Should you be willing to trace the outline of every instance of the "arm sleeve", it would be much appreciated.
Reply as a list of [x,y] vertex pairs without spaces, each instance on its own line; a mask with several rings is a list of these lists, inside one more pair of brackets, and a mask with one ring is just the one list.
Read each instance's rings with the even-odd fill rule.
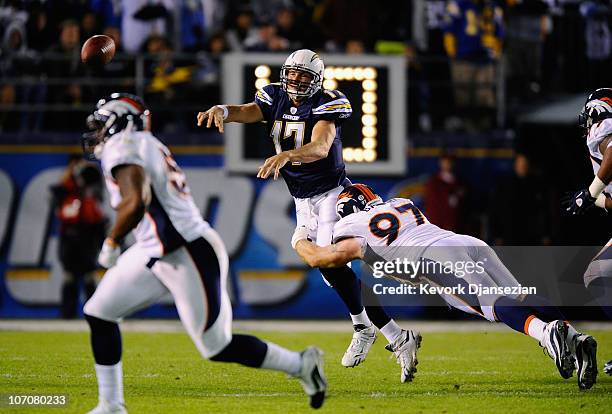
[[259,107],[262,112],[265,121],[269,121],[273,115],[272,111],[275,95],[275,87],[272,83],[258,90],[255,95],[255,102]]
[[350,117],[352,113],[352,108],[350,102],[342,92],[335,90],[324,90],[319,101],[312,110],[313,117],[315,122],[320,120],[333,121],[338,125],[340,124]]

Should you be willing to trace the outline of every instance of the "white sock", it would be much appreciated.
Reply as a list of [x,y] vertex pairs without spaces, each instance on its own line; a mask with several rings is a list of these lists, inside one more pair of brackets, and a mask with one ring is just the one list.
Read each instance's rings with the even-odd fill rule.
[[270,342],[266,342],[268,347],[266,355],[260,368],[270,369],[285,372],[290,375],[295,376],[300,372],[302,363],[301,360],[301,355],[297,352],[291,351]]
[[402,330],[401,328],[392,318],[387,324],[380,329],[380,331],[390,343],[393,343],[397,337],[401,336]]
[[373,324],[372,323],[369,318],[364,308],[360,313],[356,315],[350,314],[350,316],[352,320],[353,325],[358,325],[360,324],[369,327]]
[[101,365],[95,364],[95,369],[98,383],[99,395],[99,400],[103,399],[112,404],[124,404],[123,386],[122,377],[122,362],[120,361],[114,365]]
[[544,331],[545,327],[548,323],[544,322],[536,317],[533,317],[528,323],[527,327],[528,335],[533,338],[537,340],[541,343],[543,343]]

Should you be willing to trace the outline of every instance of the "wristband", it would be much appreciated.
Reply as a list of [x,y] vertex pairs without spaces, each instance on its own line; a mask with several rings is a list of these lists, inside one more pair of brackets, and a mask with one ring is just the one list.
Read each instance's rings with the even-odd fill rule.
[[225,105],[217,105],[217,107],[223,110],[223,120],[226,120],[229,114],[229,111],[227,106]]
[[593,180],[588,189],[590,194],[593,198],[597,198],[602,192],[605,189],[606,185],[596,174]]
[[605,209],[606,198],[605,194],[601,193],[596,199],[595,203],[594,204],[598,207]]

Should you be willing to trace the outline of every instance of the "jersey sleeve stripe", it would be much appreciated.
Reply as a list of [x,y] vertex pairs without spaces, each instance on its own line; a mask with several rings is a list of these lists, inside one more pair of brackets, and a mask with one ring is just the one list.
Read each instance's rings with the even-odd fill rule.
[[338,104],[328,107],[324,108],[323,110],[327,111],[335,109],[344,108],[351,108],[351,105],[349,104]]
[[325,110],[315,111],[311,112],[316,115],[319,114],[341,113],[352,113],[352,109],[350,108],[338,108],[340,109],[329,110]]
[[258,90],[256,94],[256,98],[265,103],[269,105],[272,105],[272,99],[266,92],[262,90]]
[[345,105],[345,107],[350,108],[351,106],[349,101],[345,98],[341,98],[326,103],[317,107],[313,109],[313,112],[320,111],[321,111],[327,108],[333,107],[339,105]]

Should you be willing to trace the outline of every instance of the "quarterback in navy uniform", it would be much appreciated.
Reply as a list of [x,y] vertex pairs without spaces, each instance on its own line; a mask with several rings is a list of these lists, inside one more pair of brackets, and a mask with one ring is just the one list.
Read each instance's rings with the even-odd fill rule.
[[[322,88],[324,65],[319,56],[311,50],[303,49],[294,52],[287,58],[281,69],[281,82],[270,84],[257,91],[254,102],[241,105],[217,105],[197,115],[198,125],[215,126],[223,134],[225,122],[251,123],[264,121],[274,145],[276,155],[266,159],[259,169],[257,177],[265,179],[272,175],[275,179],[282,175],[296,203],[297,226],[306,226],[309,231],[309,238],[322,247],[331,244],[333,227],[338,219],[335,210],[336,199],[345,186],[349,185],[342,156],[341,125],[352,113],[351,104],[344,94],[336,90],[326,90]],[[376,337],[375,325],[391,343],[407,335],[385,312],[381,306],[363,306],[360,284],[352,270],[347,265],[338,268],[320,269],[326,282],[333,287],[348,307],[355,330],[351,343],[343,357],[342,364],[347,367],[355,367],[364,360]]]

